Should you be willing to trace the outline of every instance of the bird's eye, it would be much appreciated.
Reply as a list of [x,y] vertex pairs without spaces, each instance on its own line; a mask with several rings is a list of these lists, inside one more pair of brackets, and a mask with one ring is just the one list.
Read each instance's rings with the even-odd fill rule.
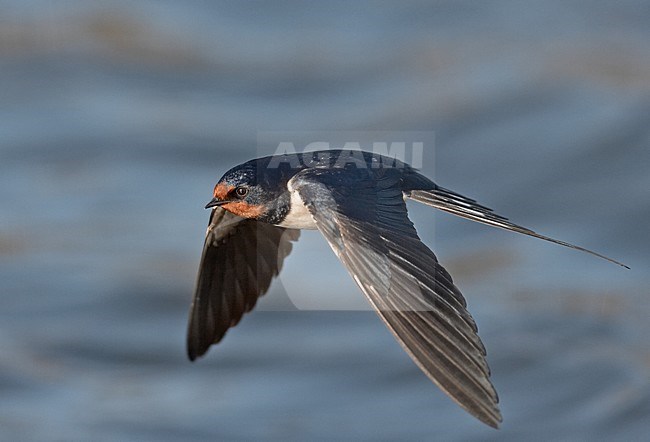
[[241,198],[245,197],[248,193],[248,188],[244,187],[238,187],[235,189],[235,193],[237,197]]

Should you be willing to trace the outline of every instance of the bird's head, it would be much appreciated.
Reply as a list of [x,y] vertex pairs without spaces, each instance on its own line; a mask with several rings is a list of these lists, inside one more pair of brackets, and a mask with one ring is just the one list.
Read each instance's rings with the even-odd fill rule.
[[225,174],[214,187],[213,198],[204,208],[213,208],[219,206],[232,213],[243,218],[254,219],[270,222],[283,207],[288,204],[288,192],[286,188],[286,180],[281,180],[273,174],[259,172],[256,167],[252,167],[248,162],[232,169]]

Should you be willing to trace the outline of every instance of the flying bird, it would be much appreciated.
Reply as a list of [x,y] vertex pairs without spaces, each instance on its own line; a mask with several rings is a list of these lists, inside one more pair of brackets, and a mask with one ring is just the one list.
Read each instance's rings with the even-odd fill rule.
[[404,349],[424,373],[461,407],[486,424],[496,428],[502,420],[496,391],[490,380],[485,348],[477,333],[477,327],[458,288],[434,254],[420,239],[407,213],[406,198],[471,220],[528,235],[585,252],[626,267],[617,261],[587,249],[548,237],[512,223],[474,200],[439,186],[407,164],[394,158],[363,151],[328,150],[271,156],[252,160],[232,168],[216,183],[212,200],[205,206],[212,209],[204,245],[189,320],[186,348],[190,361],[205,354],[211,345],[221,341],[228,329],[234,327],[268,289],[273,278],[280,272],[284,258],[289,254],[302,229],[316,229],[320,231],[377,313]]

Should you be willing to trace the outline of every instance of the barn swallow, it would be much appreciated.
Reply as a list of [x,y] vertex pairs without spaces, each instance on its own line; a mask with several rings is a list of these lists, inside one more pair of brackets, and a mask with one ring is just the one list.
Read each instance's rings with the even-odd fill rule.
[[318,229],[378,314],[407,353],[427,376],[464,409],[483,422],[496,428],[502,419],[495,389],[491,383],[485,348],[477,333],[477,325],[466,308],[466,301],[434,254],[420,239],[407,213],[405,199],[411,199],[467,219],[528,235],[588,253],[623,266],[620,262],[578,246],[544,236],[512,223],[474,200],[439,186],[407,164],[393,158],[361,151],[330,150],[259,158],[230,169],[215,186],[212,200],[205,206],[212,209],[190,313],[187,341],[188,356],[191,361],[205,354],[211,345],[219,342],[268,289],[273,278],[280,272],[284,258],[289,254],[302,229]]

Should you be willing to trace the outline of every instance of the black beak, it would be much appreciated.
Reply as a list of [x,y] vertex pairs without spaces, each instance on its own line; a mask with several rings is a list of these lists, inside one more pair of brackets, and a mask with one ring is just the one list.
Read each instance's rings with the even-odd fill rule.
[[213,198],[205,207],[205,209],[207,209],[215,207],[228,203],[230,201],[223,201],[216,198]]

